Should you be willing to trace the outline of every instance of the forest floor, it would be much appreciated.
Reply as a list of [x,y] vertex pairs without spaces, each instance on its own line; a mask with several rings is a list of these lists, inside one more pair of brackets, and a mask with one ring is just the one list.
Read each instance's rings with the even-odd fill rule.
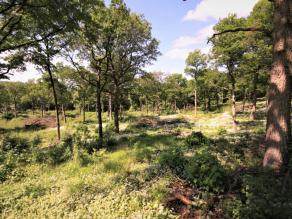
[[[67,159],[67,151],[58,146],[47,154],[33,151],[28,154],[22,153],[1,155],[0,177],[4,180],[0,187],[0,210],[2,218],[99,218],[103,219],[122,218],[207,218],[242,218],[242,213],[248,218],[249,214],[260,216],[253,218],[261,218],[262,205],[266,206],[265,197],[258,198],[257,193],[271,188],[263,185],[267,183],[267,178],[257,178],[258,173],[257,168],[261,166],[262,150],[260,146],[265,127],[264,123],[259,112],[259,120],[251,121],[248,113],[240,113],[238,117],[239,128],[236,133],[231,130],[231,118],[228,112],[213,112],[207,113],[199,112],[196,117],[192,111],[187,111],[176,114],[159,116],[154,114],[150,115],[140,112],[127,112],[122,115],[120,136],[113,134],[105,114],[104,119],[107,124],[105,136],[109,140],[108,148],[99,150],[89,154],[78,154],[83,160],[77,163],[75,159]],[[40,148],[45,151],[57,144],[55,140],[55,129],[46,127],[28,129],[25,125],[28,115],[24,115],[9,121],[0,120],[0,135],[16,136],[20,139],[25,139],[29,142],[34,142]],[[79,116],[70,111],[67,124],[62,124],[62,136],[68,136],[73,133],[77,125],[82,123]],[[87,138],[94,138],[96,127],[95,113],[87,113]],[[195,140],[188,137],[194,132],[202,132],[202,136]],[[204,169],[199,169],[201,174],[193,173],[191,169],[204,168],[205,163],[208,168],[204,174]],[[258,187],[253,191],[255,180]],[[29,115],[29,119],[33,120],[35,116]],[[215,166],[208,166],[211,160]]]

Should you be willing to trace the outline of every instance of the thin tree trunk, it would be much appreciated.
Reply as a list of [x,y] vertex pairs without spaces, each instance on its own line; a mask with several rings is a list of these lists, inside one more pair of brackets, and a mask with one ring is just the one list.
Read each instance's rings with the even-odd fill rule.
[[15,99],[14,104],[14,116],[16,119],[17,115],[17,104]]
[[41,118],[45,117],[44,116],[44,107],[42,103],[41,108]]
[[58,101],[57,95],[54,82],[51,69],[49,62],[47,64],[47,69],[50,77],[51,87],[52,85],[54,99],[56,115],[57,131],[58,140],[60,140],[61,139],[60,126],[59,112]]
[[99,135],[98,144],[99,147],[102,147],[103,143],[103,129],[102,125],[103,127],[102,120],[102,110],[101,99],[101,95],[99,90],[97,87],[96,97],[97,113],[98,113],[97,118],[98,116],[98,131]]
[[246,89],[244,89],[244,94],[242,106],[242,112],[244,113],[245,112],[245,108],[247,95]]
[[109,102],[108,105],[109,103],[108,109],[109,107],[108,111],[109,109],[109,119],[111,122],[112,118],[112,94],[109,94]]
[[63,120],[65,124],[67,122],[66,118],[66,114],[64,104],[62,104],[62,108]]
[[[291,89],[290,81],[291,71],[292,32],[291,28],[292,6],[291,0],[274,0],[275,9],[274,16],[274,29],[273,38],[274,42],[273,49],[273,61],[270,79],[270,83],[268,95],[267,122],[265,144],[266,150],[263,162],[263,166],[268,166],[278,171],[287,166],[289,158],[288,155],[288,148],[291,138],[291,126],[290,121],[291,99],[290,95]],[[288,71],[290,66],[290,72]]]
[[83,96],[83,100],[81,101],[83,101],[82,106],[83,118],[83,122],[87,121],[86,120],[85,106],[85,99]]
[[194,92],[195,98],[194,98],[195,112],[195,116],[197,116],[197,90],[195,87],[195,94]]
[[118,133],[120,132],[119,127],[119,109],[120,105],[119,94],[120,96],[119,91],[117,87],[115,88],[114,101],[114,118],[115,132]]
[[232,80],[231,89],[231,96],[232,108],[231,106],[232,116],[233,130],[236,131],[237,129],[236,113],[236,104],[235,89],[235,82],[236,81]]
[[250,119],[255,120],[256,118],[256,112],[257,96],[257,90],[258,76],[258,72],[255,72],[253,76],[254,76],[253,80],[253,84],[252,99],[252,107],[250,117]]

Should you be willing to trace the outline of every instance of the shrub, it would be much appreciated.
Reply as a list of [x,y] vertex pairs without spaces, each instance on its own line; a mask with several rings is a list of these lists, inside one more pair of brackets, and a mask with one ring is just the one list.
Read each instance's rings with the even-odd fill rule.
[[171,148],[170,150],[163,153],[162,154],[159,160],[159,163],[163,166],[165,166],[169,168],[177,174],[181,174],[183,172],[186,162],[186,160],[181,149],[177,148]]
[[192,148],[198,146],[202,146],[200,145],[204,144],[208,143],[208,139],[201,133],[203,132],[193,132],[185,139],[186,145],[190,148]]
[[215,192],[223,192],[224,190],[225,180],[226,176],[225,171],[215,156],[211,155],[209,151],[205,148],[201,148],[203,149],[197,151],[192,158],[191,158],[186,166],[185,174],[187,179],[193,184],[198,187],[202,187],[208,191]]
[[45,149],[35,149],[33,152],[33,159],[35,162],[48,164],[51,165],[57,165],[62,163],[72,158],[72,154],[70,149],[66,144],[62,143],[59,144],[55,145],[54,145],[44,150]]
[[27,139],[23,138],[17,136],[5,135],[2,141],[0,146],[2,151],[4,152],[13,151],[17,153],[21,153],[29,149],[30,147],[29,141]]
[[7,113],[7,114],[2,115],[2,118],[8,120],[12,120],[15,116],[11,113]]

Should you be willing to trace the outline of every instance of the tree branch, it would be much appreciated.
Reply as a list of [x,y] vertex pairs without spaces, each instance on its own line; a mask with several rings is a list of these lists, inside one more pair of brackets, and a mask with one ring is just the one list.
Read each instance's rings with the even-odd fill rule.
[[208,43],[217,36],[219,36],[227,33],[244,32],[260,32],[264,34],[268,37],[271,37],[272,31],[262,28],[252,27],[248,27],[246,28],[238,28],[225,30],[221,32],[215,33],[208,39],[207,43]]

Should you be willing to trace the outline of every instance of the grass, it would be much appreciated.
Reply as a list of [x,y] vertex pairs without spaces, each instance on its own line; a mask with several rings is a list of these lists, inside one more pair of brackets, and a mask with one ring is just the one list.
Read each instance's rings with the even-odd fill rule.
[[[88,156],[89,161],[82,165],[72,159],[56,165],[40,164],[31,161],[13,170],[15,175],[1,184],[0,191],[0,212],[2,218],[178,218],[180,214],[165,204],[170,191],[168,187],[180,177],[177,173],[162,165],[162,156],[167,155],[171,160],[172,150],[178,150],[183,152],[184,160],[193,157],[197,152],[197,148],[186,148],[185,137],[194,131],[201,131],[210,141],[202,146],[208,149],[208,153],[215,157],[229,175],[241,167],[247,168],[256,166],[262,156],[252,140],[253,136],[262,132],[263,121],[250,122],[247,114],[239,114],[240,132],[236,133],[231,132],[231,123],[228,117],[223,117],[224,113],[213,112],[207,114],[200,111],[196,117],[193,112],[189,111],[170,116],[147,115],[143,112],[130,112],[124,113],[121,125],[122,134],[110,136],[116,139],[116,146],[107,150],[102,149]],[[37,136],[41,138],[40,148],[47,148],[55,141],[56,133],[55,129],[31,130],[27,131],[23,129],[24,117],[8,121],[0,120],[0,127],[3,132],[23,137],[31,140]],[[81,117],[73,116],[68,119],[68,124],[63,124],[62,135],[73,133],[76,125],[81,122]],[[88,113],[87,117],[91,122],[85,123],[92,134],[96,128],[95,113]],[[235,209],[243,209],[239,198],[234,194],[237,199],[232,204],[239,204],[232,207],[231,214],[227,208],[226,213],[235,217],[236,213]],[[140,122],[142,118],[146,118],[155,124],[160,124],[162,120],[164,125],[151,125],[141,126]],[[204,192],[195,197],[199,203],[206,203]],[[186,123],[174,123],[168,119],[186,120]],[[105,114],[103,114],[104,122],[108,122]],[[239,193],[240,187],[233,190]],[[75,111],[68,114],[75,115]],[[214,195],[210,193],[208,197]],[[221,204],[227,200],[222,200]]]

